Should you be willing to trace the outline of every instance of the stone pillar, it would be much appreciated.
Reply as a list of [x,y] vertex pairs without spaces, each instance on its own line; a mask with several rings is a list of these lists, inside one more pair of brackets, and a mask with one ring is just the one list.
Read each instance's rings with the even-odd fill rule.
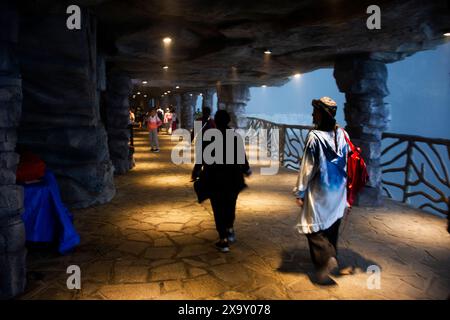
[[211,110],[212,115],[214,113],[213,98],[215,91],[215,89],[211,88],[206,88],[202,93],[203,97],[202,102],[202,108],[207,107],[209,107]]
[[131,79],[125,74],[111,72],[107,78],[107,88],[105,97],[106,109],[106,118],[108,138],[109,154],[114,167],[114,174],[123,174],[130,170],[133,166],[132,156],[129,145],[130,138],[129,119],[129,96],[132,90],[132,86]]
[[338,59],[335,63],[334,76],[340,91],[345,93],[346,98],[345,109],[344,108],[347,125],[346,129],[355,145],[361,147],[363,155],[367,165],[369,176],[369,181],[366,187],[360,195],[358,200],[358,204],[364,206],[377,206],[382,204],[382,188],[381,181],[382,177],[381,160],[381,145],[382,133],[387,129],[390,118],[390,106],[382,100],[389,92],[386,84],[387,76],[387,69],[384,62],[374,60],[364,56],[352,56]]
[[20,59],[23,82],[23,113],[19,130],[19,144],[41,156],[48,166],[56,175],[63,200],[69,207],[76,208],[85,207],[110,201],[115,193],[112,163],[109,156],[107,134],[100,117],[97,71],[96,23],[94,18],[87,10],[82,9],[82,23],[81,30],[67,30],[66,25],[66,6],[55,3],[53,7],[44,7],[34,6],[31,11],[22,17],[20,31]]
[[193,93],[183,93],[181,96],[181,128],[183,128],[189,130],[193,129],[194,119],[194,113],[198,95]]
[[18,31],[19,19],[13,1],[1,1],[0,6],[0,19],[2,26],[0,30],[0,299],[6,299],[11,298],[23,292],[25,288],[26,263],[25,232],[21,216],[23,209],[23,188],[16,185],[16,169],[20,158],[15,152],[17,137],[16,128],[19,124],[22,105],[22,86],[16,52],[16,46],[18,39]]
[[235,128],[247,128],[247,120],[245,116],[245,107],[247,103],[250,99],[250,92],[248,86],[244,85],[218,85],[217,88],[218,108],[223,109],[229,112],[231,119],[230,125]]

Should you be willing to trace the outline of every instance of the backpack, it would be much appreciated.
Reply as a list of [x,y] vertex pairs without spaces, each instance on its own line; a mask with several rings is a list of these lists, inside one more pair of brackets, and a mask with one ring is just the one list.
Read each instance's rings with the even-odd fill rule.
[[361,149],[353,144],[344,131],[344,136],[346,141],[350,148],[350,151],[348,155],[347,166],[347,201],[350,206],[352,206],[356,198],[356,196],[364,187],[368,180],[368,176],[367,169],[365,162],[361,154]]

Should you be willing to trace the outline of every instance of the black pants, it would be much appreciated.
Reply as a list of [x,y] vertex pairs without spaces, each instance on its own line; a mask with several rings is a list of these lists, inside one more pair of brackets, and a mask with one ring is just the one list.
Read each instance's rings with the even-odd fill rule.
[[133,146],[134,146],[134,131],[132,123],[131,125],[128,126],[128,127],[130,131],[130,145]]
[[308,240],[310,251],[312,261],[316,269],[324,268],[331,257],[337,257],[337,247],[339,227],[342,219],[338,219],[334,224],[327,229],[316,232],[317,233],[306,234]]
[[210,196],[211,205],[213,210],[216,227],[217,232],[219,233],[219,238],[223,239],[227,238],[227,229],[233,228],[235,217],[237,194],[233,193],[223,193],[219,194],[214,194]]

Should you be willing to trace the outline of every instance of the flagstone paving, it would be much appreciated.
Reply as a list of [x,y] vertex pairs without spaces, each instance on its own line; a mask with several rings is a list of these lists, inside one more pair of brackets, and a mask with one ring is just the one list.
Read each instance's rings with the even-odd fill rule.
[[[354,275],[335,278],[337,285],[330,287],[317,286],[309,279],[312,269],[306,239],[294,230],[297,210],[290,191],[297,177],[293,171],[282,169],[276,176],[260,176],[258,166],[253,166],[254,174],[248,181],[249,188],[240,195],[238,202],[236,228],[238,241],[227,254],[218,253],[213,246],[217,236],[209,202],[197,203],[190,179],[191,165],[174,165],[169,158],[174,143],[169,136],[161,135],[161,154],[150,153],[145,132],[136,132],[136,167],[127,174],[116,177],[117,195],[110,203],[82,210],[73,210],[76,227],[81,237],[81,245],[73,252],[63,257],[48,249],[31,250],[28,256],[28,289],[19,299],[447,299],[450,292],[450,236],[446,231],[446,220],[389,200],[383,208],[355,208],[341,228],[339,260],[343,264],[354,264],[359,271]],[[81,267],[81,290],[68,290],[66,284],[68,266],[74,264]],[[380,289],[369,289],[368,283],[373,284],[366,271],[371,264],[381,268]]]

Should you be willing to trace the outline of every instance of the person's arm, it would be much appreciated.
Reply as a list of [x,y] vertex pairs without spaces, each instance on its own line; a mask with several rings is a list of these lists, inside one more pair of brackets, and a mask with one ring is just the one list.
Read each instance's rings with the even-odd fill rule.
[[317,165],[316,155],[318,144],[317,140],[314,134],[310,133],[308,137],[303,156],[296,184],[293,190],[295,197],[298,199],[297,202],[299,205],[303,203],[304,196],[309,183],[314,176],[317,170]]

